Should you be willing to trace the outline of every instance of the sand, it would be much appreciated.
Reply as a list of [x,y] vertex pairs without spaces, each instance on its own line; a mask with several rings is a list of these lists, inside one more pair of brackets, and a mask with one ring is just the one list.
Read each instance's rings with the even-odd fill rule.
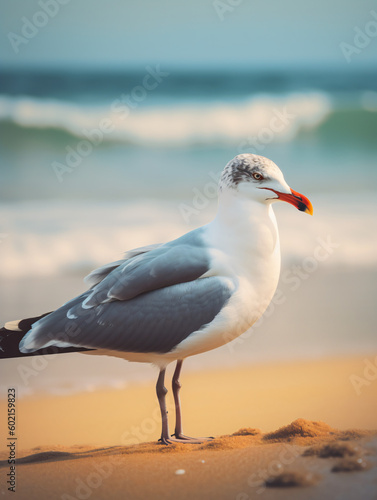
[[[363,431],[338,431],[321,422],[312,422],[301,419],[280,430],[280,439],[270,434],[256,433],[218,437],[204,445],[174,445],[168,447],[154,443],[102,448],[78,447],[64,447],[57,451],[43,451],[39,448],[33,450],[20,459],[17,468],[17,489],[14,497],[27,499],[58,498],[67,500],[72,498],[193,499],[227,499],[244,500],[256,498],[277,499],[316,498],[321,499],[333,498],[352,499],[356,498],[373,499],[376,493],[377,439],[374,434]],[[334,456],[322,457],[320,452],[308,453],[313,448],[317,450],[332,446],[337,450]],[[7,468],[6,463],[0,463],[2,479]],[[347,449],[358,450],[349,456]]]
[[[48,498],[70,499],[74,498],[191,499],[224,499],[245,500],[253,498],[278,499],[377,498],[377,439],[373,429],[377,429],[377,381],[370,381],[357,392],[350,379],[354,374],[362,377],[366,358],[342,358],[307,362],[279,363],[187,374],[183,378],[182,396],[184,417],[184,431],[190,435],[216,437],[203,445],[164,446],[156,444],[160,425],[153,384],[137,384],[122,390],[95,391],[66,396],[42,395],[22,398],[17,401],[17,433],[18,437],[15,498],[35,499]],[[5,461],[0,469],[0,484],[3,491],[9,466]],[[3,400],[0,407],[1,429],[5,428],[6,405]],[[0,459],[7,460],[7,452],[1,452]]]

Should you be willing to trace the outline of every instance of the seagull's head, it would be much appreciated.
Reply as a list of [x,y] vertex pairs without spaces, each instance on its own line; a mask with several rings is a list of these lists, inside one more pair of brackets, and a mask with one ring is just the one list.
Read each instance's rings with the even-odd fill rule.
[[265,157],[253,154],[240,154],[235,157],[225,166],[220,179],[219,188],[220,192],[228,189],[237,191],[238,196],[242,196],[262,203],[269,204],[279,200],[288,202],[294,206],[299,210],[313,215],[313,208],[311,203],[307,197],[291,189],[286,182],[282,173],[278,166],[272,161]]

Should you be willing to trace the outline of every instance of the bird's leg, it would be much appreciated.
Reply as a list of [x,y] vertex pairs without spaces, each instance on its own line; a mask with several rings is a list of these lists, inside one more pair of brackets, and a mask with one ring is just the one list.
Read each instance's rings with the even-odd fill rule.
[[165,374],[165,369],[161,369],[159,374],[156,386],[156,391],[160,407],[162,422],[162,431],[160,440],[162,444],[170,444],[170,437],[168,425],[168,414],[166,406],[166,398],[167,390],[164,384]]
[[179,392],[180,387],[179,378],[182,365],[182,360],[178,360],[176,368],[173,378],[173,391],[176,409],[176,419],[175,437],[171,437],[169,433],[168,420],[168,414],[166,406],[166,398],[167,390],[164,384],[165,374],[165,369],[160,370],[156,386],[156,391],[160,407],[162,422],[162,430],[159,442],[166,445],[174,443],[201,443],[213,438],[201,438],[197,439],[188,437],[182,434],[181,413],[180,407]]
[[174,397],[176,418],[175,432],[174,434],[176,438],[181,439],[186,439],[182,432],[182,422],[180,402],[179,392],[181,388],[181,385],[179,379],[182,366],[183,360],[178,360],[177,363],[172,380],[172,388]]
[[179,379],[183,362],[183,360],[178,360],[173,376],[172,381],[172,386],[175,404],[176,422],[174,435],[176,439],[175,442],[201,443],[214,438],[193,438],[183,435],[182,428],[182,421],[180,401],[179,393],[181,386]]

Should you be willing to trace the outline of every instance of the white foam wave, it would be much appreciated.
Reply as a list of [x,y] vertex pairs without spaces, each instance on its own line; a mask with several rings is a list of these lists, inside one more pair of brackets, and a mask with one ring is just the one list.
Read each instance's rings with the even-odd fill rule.
[[[54,100],[25,97],[0,96],[0,120],[8,120],[24,127],[61,129],[79,138],[87,138],[93,130],[102,128],[102,140],[129,142],[137,144],[172,146],[198,144],[233,144],[255,139],[263,142],[284,141],[292,140],[301,129],[317,127],[331,111],[332,106],[328,96],[323,93],[313,92],[311,93],[294,93],[283,96],[260,94],[246,100],[235,102],[219,101],[215,103],[179,104],[172,106],[155,105],[151,106],[141,105],[132,109],[123,104],[115,101],[108,106],[87,106]],[[107,120],[106,128],[101,125]]]
[[[83,203],[31,202],[16,205],[0,204],[0,277],[21,278],[29,276],[51,276],[77,272],[82,275],[97,267],[120,258],[126,250],[153,243],[164,242],[177,237],[191,229],[209,221],[217,208],[214,200],[209,207],[190,219],[189,224],[182,217],[179,203],[138,202],[126,204],[114,203],[96,204],[92,202]],[[315,250],[318,246],[318,239],[335,242],[336,246],[319,265],[377,266],[377,225],[375,217],[376,209],[375,203],[361,199],[350,200],[348,196],[333,196],[312,200],[315,208],[315,218],[296,212],[290,205],[280,204],[275,209],[279,221],[284,265],[298,264],[316,255]]]

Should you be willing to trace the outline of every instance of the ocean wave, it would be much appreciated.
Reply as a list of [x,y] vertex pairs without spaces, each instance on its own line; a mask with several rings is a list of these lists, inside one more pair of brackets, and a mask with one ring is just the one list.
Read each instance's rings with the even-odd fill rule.
[[173,147],[196,145],[230,144],[247,149],[257,142],[267,143],[279,141],[291,141],[301,132],[315,129],[322,124],[333,111],[333,105],[328,95],[319,91],[309,93],[293,93],[283,96],[260,94],[241,101],[228,101],[187,103],[143,105],[132,107],[117,100],[106,106],[81,105],[59,100],[19,97],[0,96],[0,121],[10,126],[18,127],[18,131],[42,133],[53,130],[61,134],[62,141],[69,141],[88,139],[98,145],[110,142],[118,142],[137,145]]
[[[0,277],[23,278],[30,276],[57,276],[69,273],[84,275],[97,267],[120,259],[125,251],[148,244],[169,241],[192,229],[208,222],[216,213],[216,203],[214,199],[210,205],[188,220],[182,216],[182,204],[171,202],[139,202],[119,203],[109,202],[100,204],[93,202],[29,202],[0,205],[0,256]],[[333,194],[312,200],[315,208],[315,217],[309,221],[290,206],[279,204],[275,211],[279,222],[283,262],[284,266],[298,265],[314,255],[319,240],[326,241],[329,237],[337,246],[321,264],[327,266],[377,266],[377,231],[375,218],[376,202],[363,196],[337,195]],[[305,234],[305,238],[297,238],[301,234]]]

